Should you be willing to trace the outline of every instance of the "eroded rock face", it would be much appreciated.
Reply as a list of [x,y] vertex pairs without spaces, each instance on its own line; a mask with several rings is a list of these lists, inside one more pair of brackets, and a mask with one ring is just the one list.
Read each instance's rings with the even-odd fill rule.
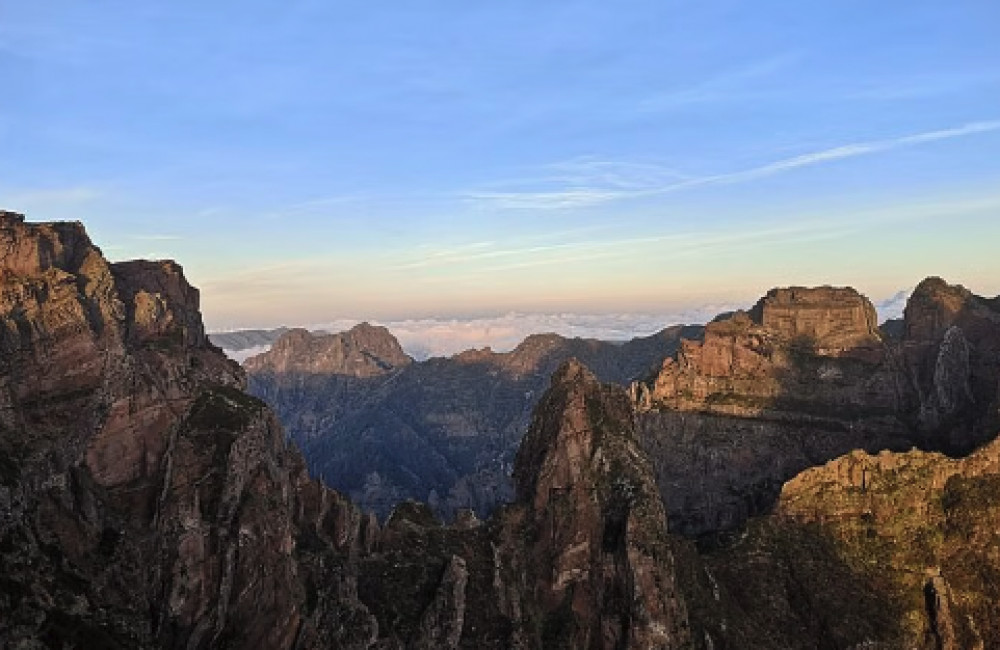
[[916,287],[906,307],[904,315],[904,335],[899,347],[899,354],[905,362],[906,411],[911,425],[923,432],[930,444],[925,445],[954,454],[964,454],[993,437],[1000,424],[1000,402],[997,397],[1000,380],[1000,306],[996,299],[986,299],[975,295],[963,287],[948,284],[939,278],[927,278]]
[[831,352],[840,351],[878,344],[881,338],[878,327],[877,313],[870,301],[850,288],[821,287],[817,288],[792,287],[775,289],[768,292],[750,312],[753,319],[766,330],[781,338],[791,341],[801,340],[820,350]]
[[[56,647],[73,633],[97,646],[120,644],[132,647],[153,644],[160,634],[148,616],[152,596],[160,583],[151,577],[157,499],[170,499],[163,486],[164,468],[172,463],[171,442],[202,386],[239,386],[241,371],[205,344],[195,291],[187,284],[178,265],[109,265],[78,223],[32,224],[7,216],[0,223],[3,256],[0,260],[0,370],[0,450],[8,473],[0,498],[0,527],[10,598],[3,604],[5,625],[0,634],[11,640],[39,638]],[[136,309],[139,295],[158,306],[153,310]]]
[[651,384],[633,384],[632,395],[640,410],[640,441],[654,463],[674,532],[700,537],[738,529],[748,517],[768,512],[783,482],[805,468],[855,449],[909,448],[912,435],[909,428],[896,416],[900,403],[896,360],[891,350],[880,340],[871,303],[852,289],[772,289],[749,313],[738,312],[707,325],[703,341],[684,341],[675,358],[667,359]]
[[703,341],[684,341],[675,359],[668,358],[646,394],[642,395],[647,407],[659,406],[677,410],[697,410],[737,416],[754,416],[771,412],[810,412],[821,415],[839,412],[846,408],[874,413],[895,411],[896,394],[887,374],[891,372],[888,350],[879,335],[871,302],[851,289],[816,288],[773,289],[749,313],[739,312],[707,325]]

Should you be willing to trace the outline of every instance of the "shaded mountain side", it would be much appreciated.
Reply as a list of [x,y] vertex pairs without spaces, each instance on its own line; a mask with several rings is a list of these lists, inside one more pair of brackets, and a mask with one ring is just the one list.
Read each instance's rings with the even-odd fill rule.
[[460,508],[472,508],[482,517],[512,496],[509,476],[518,443],[529,424],[532,411],[553,372],[562,362],[574,357],[591,367],[600,379],[624,384],[650,374],[675,348],[681,336],[698,337],[701,327],[672,327],[654,335],[619,344],[593,340],[568,339],[552,334],[532,335],[508,354],[476,349],[451,357],[412,363],[386,329],[362,325],[339,335],[313,336],[302,330],[289,331],[270,351],[246,361],[250,391],[273,407],[292,438],[301,446],[312,473],[384,519],[396,504],[407,498],[428,501],[437,514],[450,520]]
[[962,456],[997,434],[1000,387],[1000,315],[994,303],[933,277],[920,283],[909,299],[900,339],[886,339],[875,323],[874,310],[868,300],[850,288],[774,289],[749,312],[738,312],[708,324],[702,341],[683,341],[675,358],[668,358],[653,381],[633,384],[631,393],[640,411],[640,441],[653,459],[674,532],[703,538],[738,529],[747,517],[769,513],[784,482],[805,469],[857,449],[903,451],[913,446]]

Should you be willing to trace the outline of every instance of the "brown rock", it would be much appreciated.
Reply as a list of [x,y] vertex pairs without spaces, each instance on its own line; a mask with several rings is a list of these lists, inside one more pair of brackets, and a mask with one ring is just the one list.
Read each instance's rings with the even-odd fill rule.
[[513,617],[535,611],[541,625],[541,639],[523,619],[521,637],[529,646],[617,648],[682,647],[689,642],[685,609],[673,586],[672,557],[665,540],[666,519],[651,471],[636,444],[630,404],[624,389],[601,384],[579,363],[571,359],[554,374],[551,387],[540,403],[533,423],[520,448],[513,472],[520,511],[506,512],[505,521],[533,543],[522,550],[510,536],[501,550],[511,561],[509,581],[528,580],[524,588],[531,598],[510,610]]

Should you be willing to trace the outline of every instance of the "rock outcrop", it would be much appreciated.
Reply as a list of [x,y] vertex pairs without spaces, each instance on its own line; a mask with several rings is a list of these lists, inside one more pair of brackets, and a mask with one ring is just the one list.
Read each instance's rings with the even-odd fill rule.
[[878,329],[877,314],[873,305],[865,298],[851,288],[820,287],[816,288],[793,287],[773,289],[757,303],[750,313],[753,320],[777,337],[791,341],[804,341],[817,350],[832,354],[877,344],[881,337]]
[[[0,213],[0,646],[15,648],[264,648],[285,649],[524,648],[999,648],[1000,443],[993,441],[962,460],[931,451],[852,453],[781,484],[803,464],[822,465],[846,444],[921,443],[954,452],[997,431],[997,304],[932,279],[917,287],[899,342],[881,342],[864,305],[844,291],[774,293],[756,309],[710,325],[703,344],[687,343],[678,360],[664,367],[674,388],[658,394],[655,381],[640,413],[624,388],[603,384],[577,360],[560,364],[537,407],[513,464],[513,501],[484,522],[466,510],[443,526],[429,505],[401,500],[384,523],[312,478],[265,402],[244,393],[245,374],[206,339],[196,293],[173,262],[108,263],[78,223],[30,224],[17,214]],[[391,392],[424,376],[390,344],[366,354],[386,333],[360,328],[357,339],[331,343],[329,359],[353,382]],[[510,376],[534,376],[562,345],[542,336],[511,357]],[[746,527],[708,552],[668,534],[668,520],[686,534]],[[493,357],[479,353],[437,362],[472,367]],[[833,314],[844,326],[826,329],[814,313]],[[735,407],[713,396],[727,391],[745,401]],[[806,305],[808,317],[796,320],[793,304]]]
[[[636,444],[631,405],[623,388],[603,385],[577,361],[571,359],[554,374],[551,387],[539,404],[535,419],[520,448],[514,470],[517,505],[502,512],[504,542],[499,549],[507,580],[518,586],[522,601],[507,604],[513,619],[521,624],[514,635],[525,647],[566,648],[683,648],[690,642],[685,609],[674,584],[673,561],[666,534],[666,520],[651,469]],[[526,625],[523,619],[533,617],[535,625]]]
[[363,325],[341,334],[317,336],[298,329],[286,333],[269,352],[246,361],[250,391],[273,407],[292,439],[301,446],[313,473],[383,519],[404,499],[428,501],[437,514],[448,521],[463,509],[471,509],[483,517],[514,496],[509,477],[518,443],[531,421],[531,414],[553,371],[572,356],[580,359],[603,380],[624,383],[647,376],[675,349],[680,336],[697,337],[701,328],[673,327],[655,335],[619,344],[544,334],[530,336],[509,354],[476,349],[451,357],[410,363],[387,330]]
[[313,334],[301,328],[290,329],[277,339],[269,352],[248,359],[244,365],[248,373],[273,376],[288,373],[344,376],[364,379],[386,374],[409,365],[413,360],[404,353],[398,342],[384,327],[361,323],[348,331],[337,334]]

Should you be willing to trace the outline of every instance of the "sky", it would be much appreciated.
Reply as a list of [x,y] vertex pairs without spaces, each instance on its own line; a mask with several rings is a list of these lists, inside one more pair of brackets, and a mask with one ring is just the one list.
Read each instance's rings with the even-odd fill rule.
[[901,1],[549,0],[291,1],[0,0],[0,207],[27,213],[29,220],[81,220],[108,258],[176,258],[200,291],[207,326],[222,329],[359,320],[479,319],[508,314],[609,314],[688,313],[706,305],[748,305],[774,285],[852,285],[879,302],[933,274],[986,295],[1000,294],[1000,9],[997,0]]

